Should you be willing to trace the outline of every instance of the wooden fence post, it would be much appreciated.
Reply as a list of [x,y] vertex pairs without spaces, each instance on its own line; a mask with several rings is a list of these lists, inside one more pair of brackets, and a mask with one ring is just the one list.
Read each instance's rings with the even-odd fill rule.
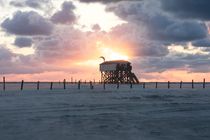
[[117,82],[117,89],[119,89],[119,82]]
[[63,84],[65,90],[66,88],[66,79],[64,79]]
[[146,87],[146,83],[144,81],[143,86],[144,90]]
[[80,91],[81,86],[81,82],[79,80],[78,84],[78,88]]
[[21,90],[23,90],[24,82],[24,80],[22,80],[21,83]]
[[39,88],[40,84],[40,83],[38,80],[37,85],[37,90],[41,89]]
[[130,89],[134,88],[133,87],[133,85],[131,81],[130,83]]
[[205,85],[206,83],[204,78],[203,81],[203,88],[205,89],[206,86]]
[[104,91],[106,88],[106,84],[107,83],[103,82],[103,87]]
[[170,89],[170,81],[168,81],[168,89]]
[[93,89],[94,88],[93,85],[92,81],[90,81],[90,89]]
[[181,80],[180,85],[180,89],[182,89],[182,86],[183,82]]
[[192,89],[194,89],[194,80],[192,80]]
[[6,88],[6,81],[4,76],[3,78],[3,89],[5,92]]
[[53,82],[51,82],[50,86],[50,90],[54,89],[53,88]]

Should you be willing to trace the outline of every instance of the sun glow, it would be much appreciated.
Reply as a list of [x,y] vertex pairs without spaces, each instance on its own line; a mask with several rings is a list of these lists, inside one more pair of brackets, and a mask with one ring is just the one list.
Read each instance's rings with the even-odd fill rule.
[[101,57],[99,56],[101,56],[105,57],[106,61],[117,60],[128,60],[130,59],[129,54],[126,50],[123,49],[125,48],[117,48],[107,45],[102,42],[98,41],[97,43],[96,41],[96,49],[94,53],[95,54],[94,57],[91,58],[84,61],[76,62],[76,65],[79,66],[85,66],[98,67],[99,64],[103,62],[103,60],[99,58]]
[[118,47],[118,49],[114,49],[114,47],[108,46],[107,46],[101,42],[97,42],[97,47],[100,54],[105,57],[107,61],[114,60],[129,60],[129,56],[128,56],[127,52],[124,51],[123,48],[119,49]]
[[110,48],[101,48],[102,52],[102,57],[103,55],[106,59],[107,60],[128,60],[129,58],[129,57],[125,55],[114,51]]

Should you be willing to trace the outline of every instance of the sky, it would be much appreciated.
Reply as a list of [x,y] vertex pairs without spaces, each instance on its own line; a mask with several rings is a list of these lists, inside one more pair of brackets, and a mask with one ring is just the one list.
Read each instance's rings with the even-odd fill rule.
[[190,81],[193,79],[196,81],[202,81],[204,77],[210,82],[210,1],[204,0],[104,0],[0,0],[0,77],[6,76],[7,80],[12,81],[18,81],[22,80],[29,81],[56,81],[64,79],[70,80],[72,78],[75,80],[100,80],[99,64],[103,61],[98,57],[103,56],[108,60],[124,59],[131,62],[135,73],[141,81]]

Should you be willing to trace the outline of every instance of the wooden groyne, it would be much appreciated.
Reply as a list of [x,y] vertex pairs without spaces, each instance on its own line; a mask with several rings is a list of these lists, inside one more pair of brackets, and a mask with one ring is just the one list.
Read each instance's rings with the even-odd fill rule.
[[[100,88],[104,90],[108,89],[111,85],[112,85],[112,90],[114,86],[117,89],[121,89],[122,86],[125,87],[127,86],[128,89],[138,88],[147,89],[199,89],[204,89],[209,88],[210,90],[210,83],[205,81],[207,80],[205,79],[204,78],[202,82],[196,82],[193,80],[190,82],[182,82],[184,81],[176,82],[170,82],[172,81],[164,82],[141,82],[138,84],[133,84],[132,82],[129,84],[122,84],[118,82],[117,84],[111,84],[104,83],[99,81],[100,82],[92,81],[88,81],[90,82],[78,80],[73,82],[72,78],[71,81],[67,81],[66,79],[62,80],[63,82],[57,81],[59,82],[39,82],[41,81],[33,82],[27,82],[23,80],[20,80],[20,82],[12,82],[6,81],[6,79],[4,76],[2,79],[2,82],[0,82],[0,85],[2,85],[2,90],[4,91],[13,89],[22,91],[27,89],[28,90],[33,90],[50,89],[48,90],[61,89],[65,90],[68,89],[73,88],[72,84],[73,85],[77,86],[77,89],[80,90],[84,87],[87,89],[89,84],[89,89],[93,90],[96,88],[102,87]],[[19,86],[19,90],[18,88]]]

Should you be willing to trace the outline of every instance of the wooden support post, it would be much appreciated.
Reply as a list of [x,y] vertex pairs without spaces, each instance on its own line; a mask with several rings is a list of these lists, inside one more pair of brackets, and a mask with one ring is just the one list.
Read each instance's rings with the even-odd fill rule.
[[181,80],[180,85],[180,89],[182,89],[182,86],[183,82]]
[[192,89],[194,89],[194,80],[192,80]]
[[117,82],[117,89],[119,89],[119,82]]
[[37,90],[41,89],[40,88],[40,82],[38,80],[37,85]]
[[64,89],[66,89],[66,79],[64,79],[63,84]]
[[107,83],[103,82],[103,87],[104,91],[106,88],[106,84]]
[[21,83],[21,90],[23,90],[24,82],[24,80],[22,80]]
[[158,87],[158,82],[156,82],[156,90]]
[[90,89],[93,89],[94,88],[93,85],[92,81],[90,81]]
[[170,81],[168,81],[168,89],[170,89]]
[[143,86],[144,90],[146,87],[146,83],[144,81]]
[[6,88],[6,81],[4,76],[3,78],[3,89],[5,92]]
[[203,83],[203,87],[205,90],[206,84],[205,86],[206,83],[204,78]]
[[79,80],[78,84],[78,88],[80,91],[81,86],[81,82]]
[[130,89],[134,88],[133,87],[133,85],[131,81],[130,83]]
[[50,90],[54,89],[53,88],[53,82],[51,82],[50,86]]

